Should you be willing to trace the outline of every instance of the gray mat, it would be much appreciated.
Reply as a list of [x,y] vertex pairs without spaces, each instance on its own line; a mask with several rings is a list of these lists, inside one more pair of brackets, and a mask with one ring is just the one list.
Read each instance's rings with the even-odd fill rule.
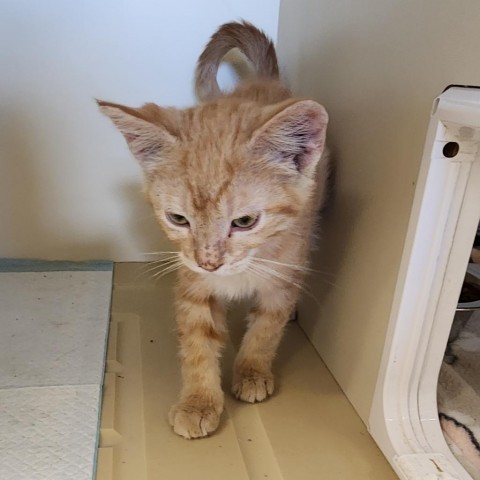
[[0,479],[5,480],[90,480],[94,477],[101,393],[109,316],[112,279],[112,264],[108,262],[75,264],[59,262],[0,261]]

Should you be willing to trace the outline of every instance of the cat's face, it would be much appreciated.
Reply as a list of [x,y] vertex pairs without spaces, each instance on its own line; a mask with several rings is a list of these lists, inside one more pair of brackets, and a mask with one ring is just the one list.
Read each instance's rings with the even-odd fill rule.
[[298,211],[297,206],[304,200],[291,188],[283,183],[276,171],[256,168],[254,164],[244,168],[237,162],[226,163],[224,170],[213,172],[194,170],[193,165],[200,160],[195,152],[188,152],[192,160],[187,162],[190,167],[182,174],[176,165],[160,168],[149,184],[147,193],[158,219],[170,239],[178,246],[185,264],[194,271],[203,272],[213,272],[217,275],[226,275],[238,273],[248,268],[249,257],[268,244],[270,238],[291,227]]
[[172,242],[178,246],[183,263],[195,272],[217,275],[231,275],[248,270],[251,257],[274,245],[276,239],[286,230],[291,230],[312,194],[315,166],[322,153],[327,119],[324,109],[314,102],[306,101],[255,110],[238,104],[221,104],[207,105],[184,111],[160,109],[151,105],[135,110],[110,104],[101,103],[102,110],[109,115],[124,135],[133,153],[143,166],[145,172],[147,196],[161,225]]

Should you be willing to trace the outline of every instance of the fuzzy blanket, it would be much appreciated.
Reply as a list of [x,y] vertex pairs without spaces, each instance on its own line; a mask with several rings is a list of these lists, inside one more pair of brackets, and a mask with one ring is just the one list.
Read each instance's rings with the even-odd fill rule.
[[470,318],[466,326],[456,341],[452,344],[452,352],[457,358],[452,365],[443,362],[440,374],[438,390],[438,404],[440,421],[447,443],[459,461],[475,480],[480,480],[480,312],[476,312]]

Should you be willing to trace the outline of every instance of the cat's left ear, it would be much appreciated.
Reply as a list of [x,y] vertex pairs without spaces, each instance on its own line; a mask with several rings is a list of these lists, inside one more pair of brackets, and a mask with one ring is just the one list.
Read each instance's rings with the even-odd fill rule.
[[316,102],[311,100],[301,100],[293,103],[289,102],[285,107],[271,117],[252,134],[250,145],[255,153],[290,170],[294,170],[308,176],[313,176],[317,164],[325,147],[326,130],[328,122],[328,115],[324,108]]
[[132,108],[117,104],[96,100],[101,111],[110,118],[118,129],[123,135],[131,152],[141,165],[146,173],[153,171],[158,162],[168,153],[168,149],[174,145],[176,141],[176,137],[169,132],[163,125],[165,119],[163,117],[167,114],[166,110],[159,107],[153,104],[147,104],[140,108]]

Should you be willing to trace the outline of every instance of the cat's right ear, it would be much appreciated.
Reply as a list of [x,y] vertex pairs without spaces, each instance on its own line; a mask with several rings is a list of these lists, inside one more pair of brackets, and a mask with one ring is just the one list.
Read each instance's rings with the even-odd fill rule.
[[311,178],[315,173],[315,168],[323,153],[325,145],[326,130],[328,122],[328,115],[323,106],[312,100],[305,100],[291,99],[268,108],[268,115],[274,114],[267,121],[254,132],[250,141],[250,147],[258,155],[292,172],[298,172]]
[[[151,172],[165,154],[176,142],[176,137],[160,126],[153,123],[150,118],[152,113],[147,109],[151,109],[154,105],[148,105],[137,109],[99,100],[96,100],[100,110],[112,120],[114,124],[123,135],[131,152],[147,173]],[[154,106],[155,107],[160,110],[160,107]]]

